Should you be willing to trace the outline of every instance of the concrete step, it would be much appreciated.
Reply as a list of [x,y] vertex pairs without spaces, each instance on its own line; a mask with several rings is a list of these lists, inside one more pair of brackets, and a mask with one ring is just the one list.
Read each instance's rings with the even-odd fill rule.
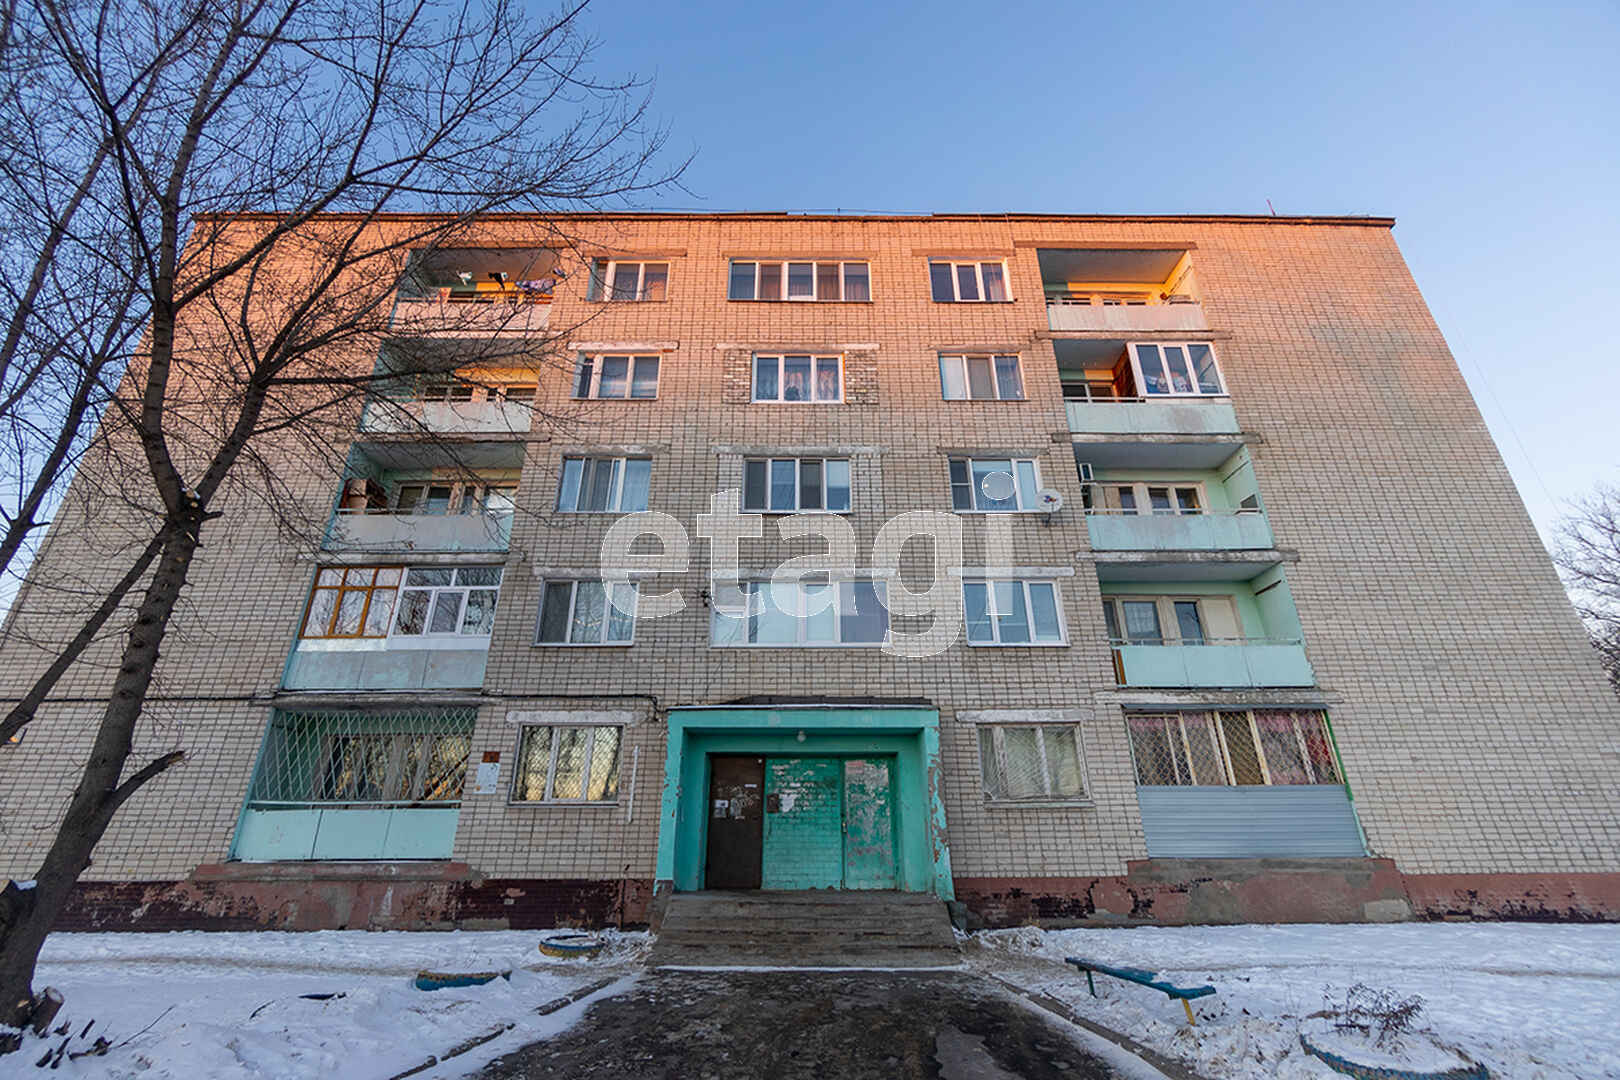
[[660,926],[651,961],[658,965],[703,966],[929,967],[955,964],[960,958],[944,904],[932,895],[892,892],[807,892],[727,892],[678,894],[670,900]]

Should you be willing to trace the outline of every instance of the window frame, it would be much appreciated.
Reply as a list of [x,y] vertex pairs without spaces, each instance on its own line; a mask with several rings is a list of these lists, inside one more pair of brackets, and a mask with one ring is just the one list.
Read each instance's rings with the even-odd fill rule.
[[[1153,480],[1123,481],[1094,480],[1090,486],[1100,490],[1103,505],[1088,507],[1088,512],[1098,512],[1126,516],[1202,516],[1212,513],[1204,481],[1157,481]],[[1166,488],[1173,505],[1168,511],[1153,511],[1149,489]],[[1193,490],[1198,504],[1193,510],[1180,508],[1178,491]],[[1113,504],[1118,500],[1118,491],[1129,487],[1136,505],[1131,508]]]
[[[1011,285],[1011,276],[1007,257],[979,259],[930,258],[928,262],[931,300],[937,303],[1012,303],[1015,299]],[[1002,289],[1005,295],[999,300],[986,299],[983,269],[984,265],[999,265],[1001,269]],[[949,266],[952,289],[952,299],[942,299],[934,292],[933,269],[936,265]],[[973,266],[978,294],[976,298],[965,299],[961,298],[960,267]]]
[[[980,761],[980,781],[986,805],[992,807],[1085,807],[1094,805],[1090,783],[1083,729],[1077,721],[1037,721],[1021,722],[1009,720],[977,724],[977,745]],[[996,770],[997,786],[1005,793],[1007,772],[1004,733],[1010,730],[1033,730],[1036,734],[1041,763],[1040,774],[1045,792],[1039,796],[1021,797],[993,793],[985,777],[984,736],[990,735],[991,762]],[[1054,794],[1051,790],[1050,760],[1046,744],[1047,733],[1052,731],[1071,732],[1076,752],[1080,791],[1077,795]]]
[[[644,258],[640,259],[597,259],[593,264],[590,286],[592,294],[589,299],[599,303],[630,302],[662,302],[668,300],[673,261],[668,259]],[[614,286],[617,268],[621,266],[637,265],[636,284],[636,294],[633,298],[616,296]],[[662,297],[652,298],[646,296],[646,271],[649,266],[664,266],[664,292]]]
[[[750,359],[750,404],[801,406],[834,405],[845,403],[847,373],[844,353],[817,354],[813,353],[753,353]],[[785,397],[786,388],[785,371],[786,359],[805,357],[810,360],[810,395],[803,400],[790,400]],[[817,374],[823,360],[835,360],[838,366],[839,380],[839,392],[837,398],[825,398],[817,396]],[[778,396],[774,398],[759,398],[758,367],[760,360],[776,360],[776,383]]]
[[[488,644],[492,639],[494,627],[494,614],[499,611],[501,590],[505,582],[503,565],[490,564],[475,566],[418,565],[405,567],[401,576],[387,640],[392,642],[440,644],[461,641],[479,641]],[[494,592],[494,606],[491,611],[490,632],[483,634],[468,633],[463,630],[471,595],[475,592]],[[399,630],[399,618],[403,614],[406,592],[425,592],[429,594],[425,610],[423,629],[419,634]],[[461,598],[457,606],[456,630],[448,632],[435,632],[430,629],[433,613],[438,603],[438,596],[444,593],[459,593]],[[412,570],[426,571],[447,570],[452,572],[451,585],[411,585],[408,579]],[[458,584],[457,576],[464,570],[495,570],[500,577],[494,585]]]
[[[570,399],[580,401],[597,401],[630,402],[658,400],[663,370],[663,353],[622,353],[609,351],[583,354],[576,360],[570,391]],[[626,360],[625,395],[603,396],[600,392],[604,361],[618,359]],[[635,395],[637,369],[643,361],[651,361],[655,369],[652,395]],[[586,393],[580,393],[582,381],[586,383]]]
[[[1230,394],[1226,378],[1213,342],[1207,341],[1129,341],[1127,345],[1130,367],[1138,394],[1144,400],[1155,400],[1175,398],[1201,398],[1208,399],[1229,398]],[[1159,370],[1168,386],[1174,387],[1174,377],[1165,358],[1165,349],[1180,348],[1186,361],[1191,390],[1185,391],[1171,390],[1164,392],[1150,392],[1139,351],[1145,348],[1157,349],[1160,366]],[[1217,392],[1204,391],[1191,352],[1194,346],[1208,351],[1220,388]]]
[[[428,477],[395,480],[387,491],[388,504],[386,512],[390,514],[443,517],[458,516],[481,513],[493,515],[513,513],[519,485],[517,479],[467,480],[461,477],[439,479]],[[441,511],[421,509],[429,504],[426,494],[433,488],[445,488],[449,492],[445,509]],[[405,491],[413,488],[422,489],[422,498],[401,509],[400,503]],[[509,504],[505,509],[492,509],[488,504],[492,495],[505,498]]]
[[[1021,353],[938,353],[942,400],[949,402],[963,401],[976,402],[1023,402],[1029,400],[1027,384],[1022,367]],[[973,395],[969,363],[979,359],[988,360],[990,367],[990,385],[993,394],[988,397],[977,397]],[[1015,368],[1019,393],[1017,397],[1003,396],[999,362],[1011,358]],[[946,374],[946,364],[957,361],[963,396],[950,396]]]
[[[1344,786],[1343,772],[1325,708],[1277,708],[1233,707],[1221,708],[1126,712],[1127,732],[1133,763],[1133,772],[1137,787],[1267,787]],[[1293,742],[1306,779],[1303,783],[1275,781],[1256,715],[1261,712],[1288,714],[1292,719]],[[1136,731],[1132,721],[1162,721],[1160,729],[1177,778],[1185,767],[1190,783],[1144,783]],[[1221,783],[1206,783],[1200,778],[1185,723],[1189,715],[1203,718],[1211,730],[1211,744],[1218,753]],[[1223,715],[1242,716],[1251,742],[1246,749],[1253,753],[1263,782],[1256,784],[1238,782]],[[1321,760],[1313,753],[1302,723],[1307,716],[1317,724],[1323,752]],[[1332,773],[1332,779],[1321,779],[1319,767],[1324,762]]]
[[[619,806],[624,793],[624,777],[623,773],[626,725],[619,723],[602,723],[580,722],[565,724],[520,724],[511,780],[507,792],[507,805],[514,807],[549,806],[612,808]],[[579,798],[558,798],[553,795],[558,756],[557,747],[563,732],[580,730],[588,733],[583,753],[582,794]],[[587,797],[591,786],[590,765],[593,760],[597,731],[614,730],[617,740],[617,777],[611,799],[591,799]],[[519,798],[518,791],[522,779],[525,743],[533,731],[542,730],[550,731],[546,773],[539,798]]]
[[[558,470],[558,486],[553,509],[559,514],[601,514],[620,515],[645,511],[647,506],[632,510],[623,509],[623,498],[630,462],[646,462],[648,471],[647,493],[650,502],[652,457],[645,455],[601,455],[576,454],[562,456]],[[595,474],[601,463],[616,463],[609,506],[604,509],[580,509],[578,505],[587,485],[587,462],[590,476]],[[575,491],[574,508],[562,506],[566,486],[569,462],[580,462],[580,482]]]
[[[1101,597],[1105,607],[1113,609],[1112,617],[1105,615],[1105,624],[1112,625],[1118,633],[1109,635],[1109,645],[1116,648],[1124,646],[1216,646],[1248,643],[1251,639],[1244,629],[1242,617],[1234,594],[1108,594]],[[1139,603],[1154,602],[1159,625],[1159,638],[1155,640],[1132,640],[1128,635],[1123,604],[1127,602]],[[1224,601],[1229,607],[1232,622],[1241,633],[1236,639],[1211,635],[1207,606],[1210,601]],[[1201,634],[1198,640],[1190,642],[1183,638],[1175,604],[1196,602]]]
[[[317,766],[309,777],[311,798],[306,802],[320,806],[390,806],[448,808],[460,806],[465,796],[468,767],[471,760],[471,733],[467,732],[424,731],[330,732],[320,736],[320,753]],[[334,764],[338,759],[338,740],[379,743],[384,746],[387,760],[382,781],[382,799],[341,798],[329,785]],[[436,744],[445,739],[460,740],[466,744],[454,774],[459,778],[453,798],[430,798],[425,783],[430,779]],[[408,758],[409,740],[424,739],[421,755],[408,779],[404,774]],[[387,798],[390,793],[402,784],[408,784],[400,798]]]
[[[947,459],[947,478],[952,511],[959,514],[993,514],[1042,513],[1037,497],[1039,491],[1043,489],[1038,458],[985,458],[952,456]],[[1010,509],[980,507],[979,503],[984,494],[980,485],[973,483],[974,463],[996,463],[1007,462],[1014,484],[1013,498],[1020,504]],[[952,477],[952,467],[959,462],[965,463],[968,475],[967,486],[974,504],[970,509],[956,506],[956,489],[961,486]],[[1034,476],[1033,487],[1027,492],[1023,491],[1019,479],[1019,467],[1022,463],[1031,465]],[[1026,494],[1028,505],[1023,505]]]
[[[302,613],[297,637],[299,641],[360,640],[385,641],[390,637],[400,588],[408,568],[401,564],[367,564],[352,566],[348,565],[318,566]],[[359,632],[352,634],[331,633],[342,610],[343,595],[349,592],[366,592],[359,620]],[[326,621],[327,633],[308,634],[308,623],[320,592],[335,592],[338,596]],[[367,618],[379,592],[388,594],[387,628],[380,634],[365,634]],[[372,571],[367,585],[350,587],[346,584],[349,571]],[[378,585],[377,574],[390,570],[397,571],[398,576],[392,585]],[[338,585],[321,584],[322,573],[338,571]]]
[[[1051,648],[1066,647],[1070,644],[1068,635],[1061,588],[1058,579],[1035,577],[1023,578],[1005,577],[963,576],[960,592],[963,620],[963,639],[970,648]],[[1028,641],[1002,641],[1001,614],[994,610],[996,585],[1015,584],[1021,587]],[[1053,607],[1057,623],[1058,636],[1056,640],[1037,640],[1036,635],[1036,622],[1032,586],[1049,586],[1052,591]],[[966,593],[969,587],[977,585],[986,588],[986,611],[992,634],[991,640],[972,640]]]
[[[872,273],[870,259],[759,259],[736,258],[728,260],[726,287],[727,301],[762,303],[872,303]],[[788,293],[789,265],[810,265],[812,282],[810,295],[793,296]],[[865,300],[848,298],[848,269],[851,265],[866,267],[867,295]],[[773,299],[760,297],[760,287],[764,266],[778,267],[781,295]],[[838,297],[822,297],[820,267],[833,264],[838,267]],[[744,264],[752,267],[752,295],[744,297],[731,295],[737,271]]]
[[[798,581],[790,583],[797,589],[796,636],[793,642],[751,641],[745,640],[756,628],[757,614],[746,614],[740,617],[726,615],[718,602],[711,603],[709,623],[709,647],[716,649],[792,649],[881,648],[893,635],[893,615],[887,602],[887,581],[881,578],[859,577],[846,577],[815,581]],[[884,636],[878,641],[842,641],[843,617],[842,605],[843,587],[847,584],[871,584],[885,616]],[[840,640],[828,641],[809,641],[808,593],[805,586],[825,587],[831,590],[832,623]],[[718,641],[716,633],[719,618],[742,624],[740,641]],[[747,598],[762,589],[775,585],[770,579],[749,579],[736,583],[747,606],[753,607]]]
[[[853,461],[848,457],[815,457],[811,456],[767,457],[748,456],[743,458],[743,473],[741,513],[760,516],[806,514],[848,515],[853,513],[855,491]],[[794,463],[794,507],[781,509],[770,506],[773,468],[775,463],[790,461]],[[849,506],[836,510],[827,508],[829,486],[827,465],[834,462],[843,463],[848,473]],[[807,462],[817,462],[821,468],[821,508],[802,507],[803,481],[803,465]],[[750,465],[763,464],[766,470],[764,489],[765,506],[753,507],[748,504],[748,472]]]
[[[547,648],[625,648],[635,644],[639,609],[639,583],[633,581],[626,583],[608,582],[598,577],[547,577],[542,580],[531,646]],[[568,639],[572,636],[579,589],[582,584],[596,584],[602,586],[604,593],[604,603],[602,617],[602,639],[595,641],[546,641],[541,639],[548,591],[554,586],[569,585],[569,600],[564,622]],[[630,634],[628,639],[608,639],[608,634],[613,624],[615,608],[612,601],[612,588],[625,584],[631,591],[632,602],[629,614]]]

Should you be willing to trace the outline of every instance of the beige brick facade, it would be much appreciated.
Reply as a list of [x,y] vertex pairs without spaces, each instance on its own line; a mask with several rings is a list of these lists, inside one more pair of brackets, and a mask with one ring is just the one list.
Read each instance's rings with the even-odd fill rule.
[[[657,400],[589,403],[572,430],[530,433],[483,691],[441,696],[479,702],[471,760],[501,752],[501,793],[464,798],[452,858],[491,878],[608,880],[653,878],[664,776],[665,709],[765,695],[930,701],[940,710],[941,784],[953,873],[966,879],[1119,876],[1146,852],[1123,709],[1140,702],[1325,704],[1370,851],[1411,874],[1620,872],[1620,713],[1458,369],[1383,221],[1025,216],[889,218],[645,215],[576,222],[601,251],[670,262],[666,301],[594,304],[576,273],[559,290],[549,320],[575,343],[663,352]],[[544,576],[592,570],[609,517],[552,515],[562,457],[619,450],[652,456],[650,507],[692,525],[714,490],[740,485],[743,457],[761,453],[847,456],[853,461],[854,529],[864,559],[880,526],[898,512],[951,509],[946,458],[965,451],[1032,458],[1069,507],[1053,520],[1022,514],[1010,523],[1018,565],[1042,568],[1059,582],[1068,645],[1057,648],[952,648],[930,659],[899,659],[872,649],[711,649],[701,542],[693,530],[693,570],[658,579],[688,602],[681,614],[640,623],[631,647],[551,648],[531,646]],[[1285,566],[1318,686],[1306,691],[1144,693],[1116,687],[1054,351],[1036,249],[1128,247],[1133,244],[1187,248],[1210,331],[1186,337],[1214,342]],[[309,591],[315,553],[287,538],[264,506],[242,496],[209,531],[162,664],[142,748],[186,748],[190,761],[137,796],[114,824],[87,878],[110,881],[170,881],[224,860]],[[115,637],[67,679],[19,745],[0,748],[0,872],[26,876],[37,863],[88,742]],[[510,805],[505,795],[519,735],[506,714],[529,709],[628,709],[620,803],[605,807]],[[1080,715],[1090,802],[1066,807],[991,807],[983,796],[976,731],[958,712],[991,709],[1068,710]],[[728,302],[729,258],[861,258],[871,263],[871,303]],[[0,691],[13,696],[45,655],[16,638],[62,633],[42,583],[95,574],[72,496],[11,617]],[[753,353],[800,349],[844,356],[845,401],[835,405],[750,404],[748,367]],[[1019,354],[1026,401],[942,401],[937,355],[964,349]],[[1012,304],[932,303],[928,256],[1006,258]],[[319,520],[336,492],[347,445],[335,445],[329,462],[301,460],[288,474],[309,516]],[[811,549],[782,542],[768,518],[764,540],[743,542],[742,566],[761,569]],[[541,377],[539,409],[568,412],[570,381],[559,368]],[[534,242],[536,229],[519,220],[491,223],[490,244]],[[967,517],[967,563],[982,563],[983,518]]]

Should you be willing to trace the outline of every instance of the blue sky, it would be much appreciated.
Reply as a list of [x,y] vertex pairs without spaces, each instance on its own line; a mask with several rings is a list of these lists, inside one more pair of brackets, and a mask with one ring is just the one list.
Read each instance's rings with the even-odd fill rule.
[[600,74],[634,72],[655,79],[654,114],[670,128],[673,153],[696,152],[683,192],[670,192],[657,206],[716,210],[847,209],[908,211],[1266,212],[1268,197],[1279,213],[1374,213],[1398,218],[1395,234],[1544,537],[1570,499],[1620,477],[1616,319],[1620,309],[1620,5],[1585,5],[1096,5],[1069,3],[600,3],[587,23],[604,40],[596,58]]

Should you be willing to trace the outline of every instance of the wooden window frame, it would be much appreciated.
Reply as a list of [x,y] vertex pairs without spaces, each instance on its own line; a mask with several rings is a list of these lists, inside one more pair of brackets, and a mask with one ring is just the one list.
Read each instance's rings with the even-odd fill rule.
[[[1230,639],[1215,637],[1208,633],[1209,621],[1206,612],[1207,602],[1223,599],[1230,604],[1233,623],[1242,631],[1243,625],[1235,594],[1221,594],[1183,595],[1179,594],[1109,594],[1102,597],[1103,603],[1113,609],[1113,618],[1120,636],[1109,640],[1112,646],[1179,646],[1184,645],[1174,607],[1177,602],[1196,602],[1202,635],[1201,645],[1210,645],[1210,641],[1241,644],[1251,639],[1244,633],[1235,642]],[[1155,602],[1161,638],[1155,642],[1130,640],[1126,635],[1126,623],[1123,605],[1127,602]]]
[[[391,634],[399,590],[404,580],[407,567],[399,564],[370,564],[363,566],[332,566],[318,567],[302,614],[298,636],[300,640],[386,640]],[[343,595],[350,592],[366,592],[359,620],[359,631],[352,634],[332,633],[342,609]],[[326,623],[327,633],[309,634],[308,621],[319,594],[324,591],[338,594]],[[387,629],[381,634],[365,634],[368,616],[379,592],[387,593],[389,608]],[[365,585],[347,586],[349,572],[370,571],[370,577]],[[376,580],[378,573],[389,570],[398,571],[398,579],[392,585],[379,585]],[[336,570],[339,575],[339,585],[321,585],[321,574]]]

